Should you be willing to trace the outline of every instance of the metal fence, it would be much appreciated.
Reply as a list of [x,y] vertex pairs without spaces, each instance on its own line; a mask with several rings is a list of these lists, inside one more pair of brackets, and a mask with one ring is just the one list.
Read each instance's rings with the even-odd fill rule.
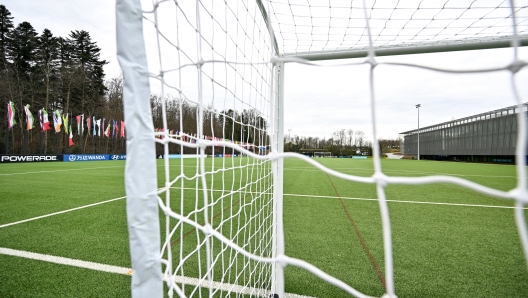
[[517,135],[517,113],[523,112],[526,118],[528,107],[528,103],[524,103],[522,107],[514,106],[488,112],[464,118],[422,128],[401,133],[403,135],[404,145],[402,151],[404,155],[417,155],[418,139],[419,132],[419,150],[420,156],[426,155],[435,156],[449,156],[453,155],[462,156],[482,155],[489,156],[504,156],[515,155],[515,151]]

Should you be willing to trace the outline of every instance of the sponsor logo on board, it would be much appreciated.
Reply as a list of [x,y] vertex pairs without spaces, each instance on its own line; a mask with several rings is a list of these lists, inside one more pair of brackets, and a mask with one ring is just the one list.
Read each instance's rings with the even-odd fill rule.
[[0,159],[1,162],[44,162],[55,161],[59,161],[59,156],[57,155],[2,155]]

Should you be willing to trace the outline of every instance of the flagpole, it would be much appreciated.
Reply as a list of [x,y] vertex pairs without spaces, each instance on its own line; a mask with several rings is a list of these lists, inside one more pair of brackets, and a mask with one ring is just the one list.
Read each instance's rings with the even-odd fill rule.
[[26,130],[25,129],[23,134],[24,138],[23,153],[25,155],[27,154],[28,138],[28,131]]
[[83,124],[84,119],[83,118],[85,117],[80,117],[80,129],[79,133],[80,137],[80,142],[81,154],[84,154],[83,139],[83,128],[84,122]]
[[9,145],[9,136],[10,128],[7,128],[6,137],[6,156],[9,152],[9,148],[8,143]]
[[39,154],[43,155],[43,146],[42,148],[43,142],[43,127],[44,129],[43,119],[42,110],[39,111],[40,130],[39,148]]

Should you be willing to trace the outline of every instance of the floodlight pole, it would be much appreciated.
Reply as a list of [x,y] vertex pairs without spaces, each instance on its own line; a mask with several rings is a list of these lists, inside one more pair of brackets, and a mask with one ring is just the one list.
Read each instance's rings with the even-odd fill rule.
[[419,121],[419,109],[421,106],[421,104],[417,104],[416,106],[418,113],[418,127],[417,134],[418,132],[417,145],[417,160],[420,160],[420,153],[419,149],[420,137],[420,132],[419,128],[420,130]]

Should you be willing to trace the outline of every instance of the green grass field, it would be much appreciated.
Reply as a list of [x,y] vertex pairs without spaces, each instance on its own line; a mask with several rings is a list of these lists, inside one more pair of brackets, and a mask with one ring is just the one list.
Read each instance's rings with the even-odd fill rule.
[[[452,184],[432,184],[420,186],[390,185],[386,188],[392,227],[396,292],[399,297],[528,297],[528,273],[513,215],[512,202],[488,196]],[[124,161],[77,163],[24,163],[0,165],[0,247],[130,268],[123,181]],[[309,262],[367,295],[380,296],[384,294],[383,281],[384,266],[381,221],[375,186],[351,182],[330,176],[301,161],[288,159],[285,163],[284,180],[284,215],[286,254]],[[0,297],[130,297],[130,276],[103,272],[0,254]],[[442,174],[456,176],[498,189],[510,191],[516,184],[515,166],[502,165],[402,160],[382,160],[382,168],[387,175],[409,177]],[[351,297],[300,268],[288,266],[285,271],[286,292],[315,297]],[[328,167],[350,175],[369,176],[373,173],[372,160],[334,159],[315,159]],[[220,172],[213,177],[235,187],[248,178],[248,173],[228,174]],[[6,224],[105,201],[115,200],[86,208],[7,226]],[[177,173],[179,160],[171,160],[171,173]],[[195,171],[191,161],[186,160],[186,171]],[[194,187],[195,181],[185,181],[185,187]],[[164,170],[159,160],[159,178]],[[254,185],[264,189],[266,185]],[[255,208],[267,208],[260,204]]]

